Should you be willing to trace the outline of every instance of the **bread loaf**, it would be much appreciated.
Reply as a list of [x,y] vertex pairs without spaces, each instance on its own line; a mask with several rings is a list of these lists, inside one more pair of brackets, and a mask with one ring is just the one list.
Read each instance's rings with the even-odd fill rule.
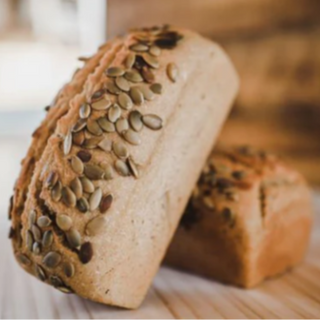
[[24,160],[11,202],[10,215],[12,219],[11,237],[15,256],[26,271],[66,293],[73,292],[83,297],[102,303],[135,309],[141,303],[156,272],[209,152],[232,103],[238,88],[238,79],[231,63],[219,46],[190,31],[164,26],[137,30],[104,44],[93,57],[84,60],[85,66],[75,73],[71,82],[64,86],[49,109],[46,118],[34,133],[32,143]]
[[256,285],[264,279],[277,275],[292,267],[301,261],[307,248],[312,222],[312,212],[309,191],[305,181],[301,175],[287,166],[274,156],[248,147],[242,147],[232,150],[214,152],[209,158],[182,218],[181,222],[167,253],[165,261],[168,265],[195,273],[219,281],[243,287],[251,287]]

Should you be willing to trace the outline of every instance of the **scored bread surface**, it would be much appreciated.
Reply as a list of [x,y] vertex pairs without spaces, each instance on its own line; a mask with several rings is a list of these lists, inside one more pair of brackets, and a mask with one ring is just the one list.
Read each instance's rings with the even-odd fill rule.
[[96,55],[86,60],[84,67],[75,73],[71,82],[63,87],[53,102],[45,119],[33,135],[33,139],[16,184],[9,212],[12,223],[10,233],[16,258],[25,270],[66,293],[75,293],[98,302],[130,308],[135,308],[141,303],[156,272],[206,158],[225,118],[238,88],[238,79],[229,60],[218,46],[190,31],[165,27],[134,30],[127,35],[113,40],[100,47]]

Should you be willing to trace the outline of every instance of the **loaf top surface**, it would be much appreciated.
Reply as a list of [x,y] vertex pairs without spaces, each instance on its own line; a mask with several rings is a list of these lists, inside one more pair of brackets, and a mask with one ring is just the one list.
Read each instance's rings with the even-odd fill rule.
[[[199,222],[204,219],[201,225],[206,224],[207,219],[221,217],[228,226],[233,228],[235,224],[242,226],[252,224],[252,213],[259,215],[253,218],[262,221],[264,225],[271,221],[275,213],[286,207],[294,199],[308,197],[308,189],[305,180],[300,173],[290,167],[282,160],[273,154],[250,147],[246,146],[241,146],[222,150],[214,151],[209,158],[204,168],[197,185],[194,190],[185,213],[181,221],[181,225],[187,228],[191,228]],[[259,204],[256,211],[256,201]]]
[[108,222],[108,214],[116,207],[120,208],[123,204],[119,198],[120,193],[130,192],[130,187],[142,176],[150,161],[152,152],[167,122],[178,107],[177,103],[179,95],[200,61],[208,58],[208,49],[212,54],[220,48],[191,31],[164,26],[134,30],[127,35],[113,40],[100,47],[97,53],[90,58],[81,59],[85,62],[84,67],[75,73],[70,83],[65,85],[48,108],[46,118],[34,133],[32,143],[26,157],[22,162],[22,169],[16,184],[8,215],[13,220],[10,232],[17,260],[29,272],[67,293],[73,291],[73,282],[76,287],[81,279],[73,280],[77,264],[88,265],[96,252],[90,239],[100,233]]

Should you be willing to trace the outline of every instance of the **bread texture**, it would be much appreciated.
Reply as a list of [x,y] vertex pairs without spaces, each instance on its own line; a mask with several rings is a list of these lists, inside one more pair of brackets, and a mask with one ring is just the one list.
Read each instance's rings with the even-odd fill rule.
[[33,139],[16,184],[9,212],[13,224],[10,233],[16,258],[25,270],[65,293],[73,293],[98,302],[134,309],[140,305],[158,268],[207,157],[235,96],[238,88],[238,78],[231,63],[219,46],[190,31],[164,26],[136,30],[102,45],[94,56],[84,59],[84,67],[75,73],[71,82],[63,87],[50,107],[45,119],[33,135]]
[[312,223],[312,211],[309,190],[304,178],[273,155],[247,147],[241,147],[233,149],[213,152],[209,158],[182,218],[179,227],[169,248],[164,262],[173,267],[189,271],[225,283],[248,288],[257,285],[264,279],[278,275],[291,268],[302,260],[308,244]]

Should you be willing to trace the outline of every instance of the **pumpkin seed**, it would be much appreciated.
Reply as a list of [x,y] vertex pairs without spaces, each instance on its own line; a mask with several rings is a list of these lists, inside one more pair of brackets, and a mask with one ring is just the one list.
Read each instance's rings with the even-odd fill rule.
[[36,212],[35,210],[31,210],[29,214],[28,220],[29,224],[29,228],[30,227],[34,224],[35,224],[36,220]]
[[142,93],[144,98],[145,99],[149,101],[153,100],[154,98],[154,94],[149,87],[145,86],[140,86],[139,89]]
[[51,284],[52,285],[56,288],[61,286],[64,285],[63,281],[59,277],[55,275],[51,275],[49,278],[49,280]]
[[86,124],[86,119],[79,119],[73,127],[72,130],[73,133],[76,133],[84,129],[85,128],[87,123]]
[[129,126],[127,119],[123,118],[119,118],[116,123],[116,129],[119,134],[121,134],[123,131],[128,130]]
[[61,255],[59,253],[52,251],[48,253],[47,253],[43,259],[42,261],[45,266],[49,268],[54,268],[58,266],[61,261]]
[[135,104],[140,105],[144,103],[144,98],[143,94],[140,89],[139,87],[132,87],[130,90],[130,96],[132,100]]
[[51,246],[53,242],[53,234],[51,230],[47,230],[49,231],[45,231],[42,238],[42,243],[43,247],[47,248]]
[[42,233],[41,235],[41,230],[35,225],[34,224],[31,228],[31,230],[33,234],[33,236],[35,240],[36,241],[40,242],[41,241]]
[[117,77],[115,80],[115,85],[116,83],[117,87],[123,91],[129,91],[130,87],[130,85],[129,81],[122,76],[121,77]]
[[81,244],[81,236],[79,232],[76,229],[72,228],[70,230],[66,232],[66,237],[69,244],[71,248],[76,248],[80,246]]
[[159,56],[161,53],[161,49],[159,47],[155,46],[151,46],[149,50],[149,53],[154,56]]
[[88,222],[85,228],[85,231],[86,235],[91,236],[95,236],[102,232],[105,229],[107,220],[106,222],[106,218],[100,215],[94,218]]
[[131,128],[137,132],[141,131],[143,127],[142,116],[140,112],[136,110],[132,111],[131,111],[129,115],[129,121]]
[[156,69],[159,68],[159,62],[157,58],[147,53],[146,53],[142,55],[143,60],[151,67]]
[[72,226],[72,220],[69,216],[62,214],[63,215],[58,215],[56,218],[56,222],[58,227],[63,231],[68,231]]
[[51,222],[51,219],[49,217],[45,216],[40,216],[37,220],[37,224],[40,228],[44,228],[50,226]]
[[92,246],[90,242],[86,242],[82,244],[80,250],[78,254],[80,261],[84,264],[88,263],[92,258],[93,254],[93,251]]
[[76,133],[73,133],[72,138],[73,143],[78,146],[82,146],[83,143],[85,139],[85,136],[84,131],[80,131]]
[[62,194],[62,185],[60,181],[59,180],[53,188],[52,188],[51,192],[51,196],[52,200],[56,202],[60,201]]
[[149,50],[149,47],[146,45],[141,43],[137,43],[135,44],[134,44],[129,47],[130,49],[131,50],[137,52],[144,52]]
[[68,294],[69,294],[73,293],[72,289],[65,286],[60,286],[55,288],[57,289],[63,293]]
[[169,63],[167,66],[167,74],[169,78],[172,82],[176,82],[179,74],[179,71],[177,65],[174,63]]
[[109,108],[111,104],[111,101],[110,100],[102,99],[100,100],[99,100],[91,104],[92,109],[97,110],[95,111],[100,111],[105,110]]
[[105,213],[111,206],[113,201],[113,197],[112,194],[108,194],[108,195],[103,196],[101,200],[99,208],[101,213]]
[[163,123],[162,119],[158,116],[153,114],[150,114],[142,116],[142,120],[145,126],[146,126],[150,129],[154,130],[158,130],[162,128],[163,127]]
[[155,77],[152,71],[146,66],[144,66],[141,71],[142,76],[144,80],[148,83],[153,83],[155,81]]
[[115,131],[115,127],[113,123],[108,120],[107,119],[106,117],[102,117],[97,120],[97,121],[102,130],[104,130],[106,132],[110,133]]
[[68,155],[70,153],[72,145],[72,136],[71,132],[68,132],[64,139],[63,146],[63,151],[65,155]]
[[85,163],[90,161],[92,156],[91,155],[88,151],[83,150],[79,150],[81,151],[78,151],[77,155],[81,161]]
[[75,195],[69,187],[63,187],[62,190],[62,200],[65,205],[69,207],[75,207],[76,203],[76,197]]
[[89,207],[91,211],[93,211],[98,208],[99,205],[102,197],[102,191],[100,187],[98,187],[91,195],[89,199]]
[[135,178],[139,178],[139,172],[137,166],[134,162],[132,158],[130,156],[127,161],[128,166],[132,174]]
[[69,278],[72,278],[74,276],[75,272],[75,268],[73,264],[69,262],[64,262],[62,266],[63,271],[65,275]]
[[128,149],[126,148],[125,144],[120,141],[116,142],[113,142],[113,151],[117,157],[124,159],[126,159],[129,155]]
[[113,82],[108,82],[107,84],[106,82],[106,87],[108,92],[112,94],[117,95],[122,92],[121,91]]
[[116,160],[115,163],[115,168],[120,175],[124,176],[128,176],[129,174],[129,169],[127,165],[124,161],[120,160]]
[[39,255],[41,252],[41,246],[38,242],[34,242],[32,250],[35,255]]
[[101,99],[104,94],[105,93],[103,89],[101,89],[97,91],[91,96],[91,101],[92,101],[96,100]]
[[94,138],[85,139],[85,141],[83,143],[83,147],[87,149],[92,149],[97,148],[98,144],[101,142],[101,138],[93,137]]
[[31,264],[31,260],[25,255],[23,254],[19,254],[16,256],[20,263],[22,263],[22,264],[27,266]]
[[77,207],[80,212],[85,213],[89,210],[89,204],[86,198],[82,197],[77,201]]
[[135,61],[136,55],[132,52],[130,52],[127,56],[125,60],[125,64],[124,62],[126,68],[129,69],[131,69]]
[[105,175],[105,180],[110,180],[114,178],[114,172],[113,168],[110,164],[106,164],[104,167]]
[[102,149],[103,151],[110,152],[111,150],[112,143],[111,140],[110,140],[107,138],[103,139],[98,145],[98,147]]
[[130,129],[128,129],[122,133],[123,136],[126,141],[133,145],[139,145],[141,142],[140,135],[139,137],[138,133]]
[[83,173],[84,167],[83,163],[80,158],[76,156],[72,156],[71,161],[71,166],[74,172],[81,175]]
[[35,268],[35,273],[38,279],[42,281],[45,281],[47,277],[45,272],[43,268],[39,265],[36,265]]
[[32,251],[34,240],[32,232],[29,230],[28,229],[26,236],[26,241],[27,247],[29,251]]
[[118,102],[121,107],[126,110],[132,109],[133,103],[129,95],[123,92],[119,94],[118,98]]
[[90,164],[86,164],[84,168],[84,173],[86,177],[92,180],[96,180],[103,179],[104,175],[104,172],[99,166]]
[[58,172],[57,174],[55,171],[51,171],[46,180],[46,185],[49,189],[53,187],[57,182],[59,178]]
[[94,185],[88,178],[84,177],[81,177],[80,180],[82,184],[83,191],[87,193],[91,193],[93,192],[95,188],[94,189]]
[[129,70],[128,72],[127,70],[124,76],[126,79],[134,83],[138,83],[143,81],[143,79],[141,75],[138,71],[134,70]]
[[125,72],[123,68],[121,67],[111,67],[106,70],[106,75],[110,77],[115,77],[122,76]]
[[162,94],[162,85],[159,83],[155,83],[150,86],[151,91],[155,93],[156,94]]
[[83,193],[82,185],[80,179],[77,177],[71,181],[70,186],[71,189],[75,195],[77,199],[81,198]]
[[81,105],[79,111],[79,115],[81,119],[86,119],[90,116],[91,112],[91,108],[89,104],[85,103]]
[[87,123],[87,130],[92,134],[96,136],[98,136],[102,135],[103,132],[98,123],[96,120],[89,119]]
[[117,121],[116,120],[121,116],[121,111],[120,107],[116,104],[112,105],[114,106],[111,106],[108,112],[108,117],[109,121],[113,123]]

